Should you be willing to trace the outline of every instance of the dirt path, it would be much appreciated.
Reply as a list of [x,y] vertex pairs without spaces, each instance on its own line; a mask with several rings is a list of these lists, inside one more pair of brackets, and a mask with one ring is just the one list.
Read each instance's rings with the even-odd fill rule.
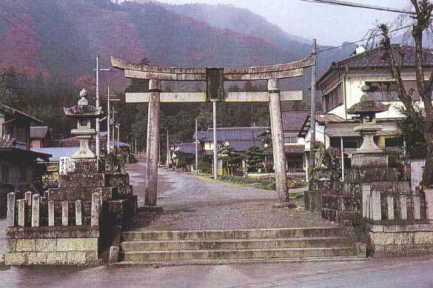
[[[268,228],[299,227],[328,226],[333,224],[322,219],[317,215],[299,209],[273,208],[277,198],[275,191],[262,190],[250,187],[241,187],[201,179],[189,174],[181,173],[159,169],[159,182],[158,205],[163,207],[164,211],[158,214],[141,211],[137,221],[137,229],[156,230],[187,230],[210,229],[235,229]],[[128,169],[131,173],[131,182],[134,186],[135,192],[139,197],[139,207],[142,207],[144,194],[143,163],[138,163]]]

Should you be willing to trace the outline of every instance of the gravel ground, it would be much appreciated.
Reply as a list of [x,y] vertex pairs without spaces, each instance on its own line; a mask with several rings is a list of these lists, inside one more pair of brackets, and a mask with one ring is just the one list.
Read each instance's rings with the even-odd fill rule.
[[[296,209],[280,208],[272,208],[277,202],[277,196],[275,192],[266,190],[218,182],[197,177],[190,174],[159,169],[159,185],[158,205],[163,208],[163,213],[151,213],[140,210],[136,225],[137,229],[154,230],[188,230],[211,229],[239,229],[262,228],[307,227],[330,226],[335,224],[322,219],[317,215],[305,211],[301,208]],[[129,166],[128,170],[132,173],[131,182],[134,186],[134,191],[139,197],[139,205],[143,206],[143,183],[144,163],[139,163]]]

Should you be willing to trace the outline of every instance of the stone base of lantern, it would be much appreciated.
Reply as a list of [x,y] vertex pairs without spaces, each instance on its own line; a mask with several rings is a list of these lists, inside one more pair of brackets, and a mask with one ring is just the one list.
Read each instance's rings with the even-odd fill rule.
[[382,153],[354,153],[352,156],[352,161],[351,163],[352,167],[360,168],[363,167],[388,167],[388,157],[386,154]]

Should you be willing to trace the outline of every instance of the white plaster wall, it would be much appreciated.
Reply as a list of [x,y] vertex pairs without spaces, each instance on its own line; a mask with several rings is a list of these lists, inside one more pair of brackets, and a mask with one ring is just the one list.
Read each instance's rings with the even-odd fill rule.
[[[319,142],[324,143],[326,148],[330,147],[329,146],[329,137],[325,135],[325,126],[321,125],[316,122],[316,142]],[[311,137],[311,129],[310,129],[307,134],[304,141],[305,141],[305,151],[310,151]]]
[[[347,109],[348,109],[355,104],[360,102],[363,93],[361,89],[364,85],[366,81],[390,81],[393,79],[391,76],[383,75],[364,75],[366,76],[358,75],[348,76],[346,79],[346,105]],[[399,101],[390,101],[386,102],[381,102],[390,106],[389,110],[376,115],[378,119],[404,118],[404,115],[401,114],[399,108],[403,107],[403,104]],[[335,108],[336,112],[330,112],[336,114],[339,116],[345,118],[345,108],[343,104],[342,106]],[[404,80],[412,80],[413,76],[408,74],[403,77]],[[347,114],[348,119],[350,119],[355,115]]]

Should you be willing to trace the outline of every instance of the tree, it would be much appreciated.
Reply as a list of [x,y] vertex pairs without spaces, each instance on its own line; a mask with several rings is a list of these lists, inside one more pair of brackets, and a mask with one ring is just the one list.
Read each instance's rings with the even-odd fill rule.
[[404,112],[407,117],[413,124],[416,129],[421,132],[426,143],[426,161],[424,170],[422,183],[424,187],[429,187],[433,185],[433,107],[432,102],[433,80],[433,73],[428,77],[428,81],[425,81],[427,74],[423,62],[425,50],[423,48],[423,35],[430,27],[432,19],[433,4],[428,0],[410,0],[415,10],[414,21],[412,28],[412,35],[415,45],[415,61],[417,89],[425,109],[419,109],[413,97],[414,91],[405,89],[402,77],[402,65],[405,57],[404,50],[395,45],[391,45],[391,40],[389,34],[389,29],[387,25],[383,24],[379,26],[383,37],[382,45],[386,52],[384,56],[390,64],[390,68],[392,75],[396,80],[399,88],[398,95],[404,106]]

